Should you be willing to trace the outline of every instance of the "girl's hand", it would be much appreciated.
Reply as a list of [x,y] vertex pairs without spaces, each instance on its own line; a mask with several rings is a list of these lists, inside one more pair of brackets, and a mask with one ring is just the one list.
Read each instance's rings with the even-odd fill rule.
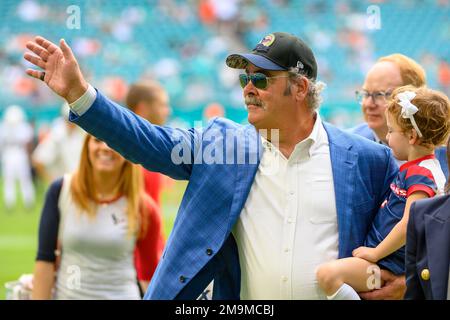
[[353,250],[352,255],[355,257],[357,257],[365,260],[371,262],[376,263],[379,259],[378,254],[377,256],[376,250],[375,248],[363,247],[363,246]]

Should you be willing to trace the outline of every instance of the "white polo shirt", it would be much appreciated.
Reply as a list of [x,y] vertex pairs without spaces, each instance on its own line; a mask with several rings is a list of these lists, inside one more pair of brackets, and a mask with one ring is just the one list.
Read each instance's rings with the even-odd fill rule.
[[325,299],[326,297],[317,285],[315,270],[322,263],[338,258],[338,235],[336,205],[328,138],[318,114],[313,129],[309,137],[298,143],[290,157],[286,159],[280,151],[268,141],[263,140],[264,152],[247,200],[233,231],[238,246],[241,272],[241,299]]

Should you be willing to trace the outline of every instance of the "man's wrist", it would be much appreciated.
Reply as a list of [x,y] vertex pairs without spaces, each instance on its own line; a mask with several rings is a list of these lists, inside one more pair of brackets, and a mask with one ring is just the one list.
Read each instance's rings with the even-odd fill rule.
[[375,263],[382,259],[380,252],[377,246],[375,249],[374,247],[373,255],[374,261]]
[[83,96],[88,89],[88,83],[84,82],[78,87],[72,89],[65,98],[66,101],[70,104],[71,104],[76,101],[82,96]]
[[80,97],[75,101],[69,104],[71,110],[78,116],[80,116],[84,114],[92,105],[95,101],[97,96],[96,90],[90,85],[88,83],[88,89],[84,92],[82,96]]

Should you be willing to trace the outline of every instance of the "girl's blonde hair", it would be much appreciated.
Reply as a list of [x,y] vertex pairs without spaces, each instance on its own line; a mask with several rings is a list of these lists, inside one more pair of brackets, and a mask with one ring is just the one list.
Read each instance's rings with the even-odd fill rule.
[[387,111],[404,132],[411,130],[413,126],[409,118],[403,118],[401,114],[402,107],[399,103],[398,94],[407,91],[412,91],[417,95],[410,101],[415,106],[419,109],[413,116],[422,135],[420,138],[420,144],[425,146],[432,147],[439,146],[446,142],[450,128],[450,102],[448,97],[444,94],[438,91],[430,89],[426,87],[416,87],[410,85],[401,87],[393,91],[391,98],[388,104]]
[[[124,162],[117,185],[118,193],[126,197],[127,201],[128,235],[136,235],[141,239],[145,234],[148,227],[148,219],[145,217],[149,214],[148,207],[145,203],[147,201],[152,201],[150,197],[145,194],[141,167],[128,161]],[[88,214],[91,217],[95,217],[98,203],[96,187],[93,177],[93,168],[89,158],[88,145],[93,136],[88,134],[84,141],[78,168],[73,175],[70,188],[73,201],[82,213]]]

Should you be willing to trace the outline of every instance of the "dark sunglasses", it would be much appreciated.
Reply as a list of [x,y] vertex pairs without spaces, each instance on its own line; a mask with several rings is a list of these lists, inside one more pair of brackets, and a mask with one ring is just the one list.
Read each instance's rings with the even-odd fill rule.
[[251,74],[240,74],[239,77],[240,84],[243,89],[250,81],[251,81],[254,86],[258,89],[266,89],[268,86],[268,79],[276,78],[289,77],[289,75],[273,76],[269,77],[262,73],[255,73]]

